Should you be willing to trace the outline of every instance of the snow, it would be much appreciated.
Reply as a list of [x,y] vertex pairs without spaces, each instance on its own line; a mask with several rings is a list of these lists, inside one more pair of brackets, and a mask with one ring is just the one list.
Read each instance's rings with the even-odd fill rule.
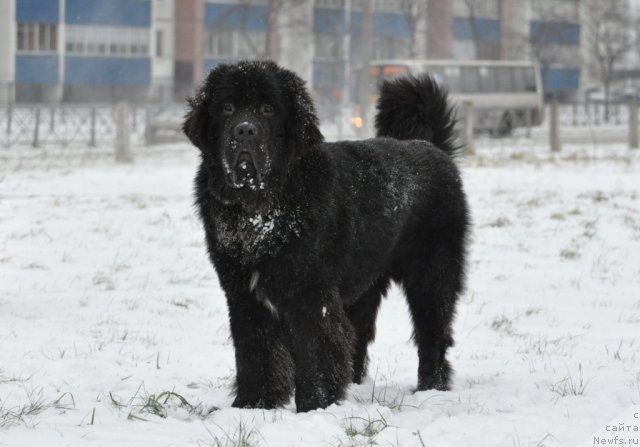
[[640,400],[640,154],[621,147],[565,147],[560,155],[547,154],[546,149],[503,140],[480,147],[478,155],[461,163],[474,221],[467,292],[460,301],[455,326],[456,345],[449,354],[456,373],[452,391],[413,392],[417,375],[417,354],[410,340],[411,324],[400,290],[392,288],[379,313],[377,339],[370,349],[371,361],[367,381],[350,387],[344,403],[298,415],[292,402],[276,411],[230,409],[235,355],[229,335],[225,299],[206,255],[203,232],[192,204],[192,181],[197,161],[194,149],[179,145],[157,154],[147,149],[133,165],[113,165],[110,158],[3,156],[0,162],[0,446],[223,446],[240,445],[299,446],[379,445],[384,446],[466,446],[593,445],[592,435]]

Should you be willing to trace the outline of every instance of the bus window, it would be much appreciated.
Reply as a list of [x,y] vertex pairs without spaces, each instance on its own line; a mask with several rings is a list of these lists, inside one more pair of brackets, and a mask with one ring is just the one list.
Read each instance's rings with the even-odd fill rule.
[[512,69],[509,67],[496,67],[495,71],[497,82],[497,91],[503,93],[510,92],[514,92],[514,84],[512,78]]
[[530,67],[529,68],[525,68],[523,69],[524,73],[525,83],[525,90],[528,92],[536,92],[537,90],[536,82],[535,69]]
[[443,67],[437,66],[424,66],[414,73],[416,75],[427,74],[431,77],[440,85],[447,86],[446,78],[445,76]]
[[444,78],[443,76],[445,86],[447,86],[450,92],[461,92],[461,80],[460,67],[456,66],[445,66],[444,69]]
[[462,92],[469,93],[474,93],[480,91],[480,84],[479,71],[478,67],[469,66],[471,67],[461,67],[461,82]]
[[479,91],[487,93],[497,92],[497,86],[496,69],[491,67],[480,66],[478,69],[480,87]]
[[525,74],[526,68],[517,67],[513,67],[511,70],[512,72],[514,91],[519,92],[523,92],[527,91],[526,87]]

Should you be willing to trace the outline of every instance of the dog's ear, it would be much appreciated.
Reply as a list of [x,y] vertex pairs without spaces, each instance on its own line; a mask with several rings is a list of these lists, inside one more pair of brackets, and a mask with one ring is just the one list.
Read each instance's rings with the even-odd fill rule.
[[188,109],[182,127],[182,129],[193,145],[203,150],[203,146],[206,142],[207,135],[211,119],[209,109],[212,99],[214,87],[219,82],[224,71],[228,69],[227,64],[221,64],[210,71],[206,78],[198,88],[193,96],[187,99]]
[[324,140],[323,136],[319,128],[319,122],[316,114],[314,105],[303,80],[294,73],[285,69],[279,69],[280,80],[288,98],[289,115],[289,123],[287,127],[289,133],[288,137],[293,155],[297,158],[301,157],[314,146],[320,143]]
[[204,90],[206,85],[202,85],[195,95],[187,99],[188,107],[187,113],[184,121],[182,125],[182,129],[193,145],[201,149],[205,139],[207,130],[208,113],[206,96]]

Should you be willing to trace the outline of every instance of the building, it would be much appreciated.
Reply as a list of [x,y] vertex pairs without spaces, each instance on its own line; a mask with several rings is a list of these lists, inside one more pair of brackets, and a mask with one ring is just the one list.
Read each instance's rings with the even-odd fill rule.
[[[183,99],[211,68],[221,62],[252,58],[272,58],[302,75],[320,99],[333,103],[342,97],[346,75],[354,79],[361,65],[363,0],[0,0],[0,28],[9,30],[0,42],[0,101],[17,100],[21,101],[154,100]],[[371,0],[370,58],[490,59],[535,59],[541,64],[545,89],[549,97],[574,98],[585,72],[581,67],[581,27],[580,0]]]
[[0,39],[0,104],[14,101],[15,59],[15,2],[4,0],[0,0],[0,29],[4,30]]
[[522,59],[536,60],[540,64],[546,96],[568,99],[576,98],[582,73],[581,60],[581,17],[579,0],[429,0],[427,31],[428,38],[427,57],[434,59]]
[[[176,41],[177,49],[175,77],[176,90],[183,95],[212,67],[222,62],[231,62],[246,58],[271,58],[294,70],[310,83],[314,90],[329,94],[334,100],[343,87],[346,61],[350,61],[350,70],[356,69],[359,60],[362,13],[361,1],[353,0],[349,8],[349,13],[345,13],[345,2],[339,0],[291,1],[282,3],[280,8],[276,10],[272,1],[181,0],[181,6],[176,15]],[[412,30],[408,7],[412,3],[405,0],[387,0],[374,2],[372,34],[373,44],[372,58],[409,57]],[[345,58],[345,41],[349,46],[349,58]]]
[[147,100],[157,96],[171,96],[173,74],[173,0],[0,0],[0,23],[10,36],[0,47],[0,81],[2,93],[0,100],[35,101],[66,101]]
[[[575,97],[580,85],[580,0],[372,0],[371,58],[490,59],[535,59],[541,64],[546,95],[569,99]],[[295,70],[307,79],[320,98],[334,103],[342,94],[345,73],[353,76],[359,70],[363,16],[362,0],[310,0],[306,1],[240,0],[180,0],[181,7],[176,18],[178,54],[176,62],[175,81],[181,95],[185,95],[210,68],[221,62],[250,58],[272,58]]]

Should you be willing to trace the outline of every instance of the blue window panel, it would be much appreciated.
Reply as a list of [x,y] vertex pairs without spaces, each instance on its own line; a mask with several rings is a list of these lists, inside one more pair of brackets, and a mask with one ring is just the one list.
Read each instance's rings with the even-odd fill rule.
[[59,58],[55,55],[16,55],[16,73],[15,75],[16,83],[29,84],[57,84],[59,80]]
[[373,13],[373,36],[380,36],[402,38],[411,38],[410,20],[406,14],[386,13]]
[[543,74],[543,80],[544,90],[548,92],[562,90],[575,90],[579,88],[580,74],[580,70],[576,68],[549,68]]
[[[406,14],[386,13],[379,13],[377,12],[373,14],[373,35],[377,36],[410,38],[411,34],[410,23]],[[314,8],[314,32],[321,34],[343,34],[345,29],[344,16],[344,11],[335,9],[323,8]],[[351,16],[351,35],[355,38],[359,39],[362,23],[362,15],[361,11],[352,11]]]
[[454,27],[454,39],[459,40],[472,40],[476,38],[474,34],[474,25],[477,33],[477,37],[481,40],[499,42],[500,38],[500,19],[480,18],[476,18],[472,19],[455,17],[453,25]]
[[17,0],[16,7],[16,18],[17,22],[29,22],[52,23],[59,23],[59,4],[58,0]]
[[66,0],[65,19],[67,24],[98,25],[107,25],[141,27],[150,27],[151,21],[151,4],[150,0]]
[[242,29],[252,31],[267,31],[267,25],[268,7],[265,5],[254,5],[244,6],[229,4],[217,4],[205,3],[205,23],[207,28],[230,29]]
[[580,45],[580,25],[576,24],[556,22],[546,22],[532,21],[530,24],[530,37],[531,41],[541,41],[558,44],[567,45]]
[[313,22],[314,32],[321,34],[343,34],[345,29],[344,12],[341,10],[325,8],[314,8]]
[[[373,13],[373,19],[372,30],[373,36],[380,37],[411,38],[411,33],[409,23],[406,16],[402,14],[386,13]],[[361,33],[363,15],[361,11],[353,11],[351,17],[351,35],[354,40],[359,41]]]
[[65,83],[71,85],[103,85],[126,86],[141,86],[150,85],[151,81],[151,60],[148,58],[122,58],[100,57],[76,57],[70,56],[65,58]]

